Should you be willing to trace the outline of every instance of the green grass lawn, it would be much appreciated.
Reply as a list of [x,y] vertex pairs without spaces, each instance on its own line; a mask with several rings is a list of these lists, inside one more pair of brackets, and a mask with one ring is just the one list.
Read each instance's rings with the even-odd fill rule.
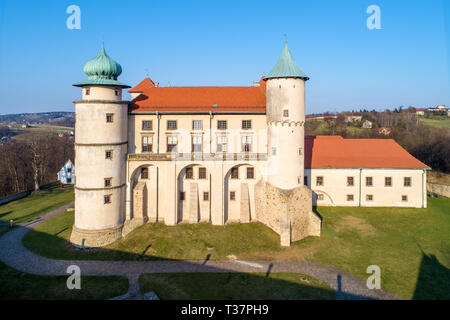
[[71,127],[57,126],[46,124],[41,125],[33,125],[29,128],[18,128],[14,130],[12,138],[20,141],[24,141],[36,136],[36,135],[45,136],[52,135],[60,133],[69,132],[75,129]]
[[124,294],[128,291],[128,278],[120,276],[81,276],[81,289],[75,289],[71,290],[67,289],[66,283],[68,276],[40,276],[23,273],[11,268],[0,262],[0,300],[51,300],[55,299],[62,300],[70,300],[105,299],[110,298]]
[[421,117],[420,119],[419,117],[419,121],[427,125],[439,128],[443,128],[450,129],[450,120],[449,118],[445,119],[430,119]]
[[[450,299],[450,198],[429,198],[428,209],[401,208],[320,207],[316,209],[323,218],[323,228],[321,237],[310,237],[293,243],[291,247],[280,247],[279,236],[270,229],[259,223],[243,224],[231,224],[224,226],[213,226],[209,224],[182,224],[175,226],[166,226],[162,224],[147,224],[137,229],[126,237],[106,247],[84,251],[76,250],[67,242],[73,223],[73,212],[68,212],[39,226],[36,230],[29,232],[23,239],[25,246],[34,252],[47,257],[65,259],[134,260],[171,259],[205,259],[209,253],[212,260],[227,259],[229,255],[235,255],[238,259],[255,260],[306,260],[321,261],[346,270],[364,279],[368,276],[366,272],[367,267],[374,264],[380,266],[382,274],[382,289],[386,290],[407,299],[415,298]],[[214,250],[208,250],[207,246],[213,246]]]
[[326,283],[305,275],[293,273],[271,273],[268,278],[265,273],[173,273],[171,274],[163,273],[157,274],[142,274],[139,280],[141,292],[155,291],[160,298],[165,300],[180,299],[209,300],[219,299],[248,300],[290,300],[325,299],[336,299],[336,294]]
[[26,222],[34,219],[48,212],[74,200],[73,186],[65,186],[62,190],[59,186],[56,186],[35,192],[28,196],[22,199],[10,202],[0,206],[0,222],[9,222],[10,219],[13,219],[15,223]]

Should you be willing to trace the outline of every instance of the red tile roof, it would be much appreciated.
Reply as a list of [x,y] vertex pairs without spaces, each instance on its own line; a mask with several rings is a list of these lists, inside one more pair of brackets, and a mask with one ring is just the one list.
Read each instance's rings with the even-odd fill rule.
[[339,136],[308,136],[305,140],[305,168],[399,168],[422,169],[432,169],[411,155],[397,143],[391,139],[345,139]]
[[218,112],[222,111],[229,112],[265,112],[266,108],[265,82],[261,80],[259,86],[243,87],[156,87],[151,80],[147,78],[128,92],[143,92],[129,104],[129,112],[152,111],[157,111],[161,112],[168,111],[187,112],[210,111]]

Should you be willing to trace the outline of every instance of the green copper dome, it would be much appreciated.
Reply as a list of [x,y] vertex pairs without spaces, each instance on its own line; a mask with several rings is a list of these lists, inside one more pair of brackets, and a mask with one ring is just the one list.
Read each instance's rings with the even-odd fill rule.
[[107,55],[103,44],[102,48],[99,54],[94,58],[88,61],[85,65],[83,69],[84,73],[88,76],[87,80],[74,84],[74,86],[95,85],[112,85],[126,87],[131,87],[117,81],[118,76],[122,73],[122,69],[120,64]]
[[309,77],[304,74],[295,62],[289,49],[286,41],[284,48],[280,57],[278,61],[274,67],[268,75],[263,80],[267,80],[271,78],[300,78],[304,80],[309,80]]

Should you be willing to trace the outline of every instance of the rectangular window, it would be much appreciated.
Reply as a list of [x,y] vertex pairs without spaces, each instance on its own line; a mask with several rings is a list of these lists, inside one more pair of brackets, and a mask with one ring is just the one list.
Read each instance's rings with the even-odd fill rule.
[[105,178],[104,181],[104,187],[111,187],[112,183],[112,178]]
[[317,200],[324,200],[324,195],[322,194],[317,194]]
[[304,185],[307,186],[308,186],[308,177],[306,176],[304,176]]
[[183,201],[185,200],[185,192],[181,191],[183,192],[180,192],[180,200]]
[[175,120],[168,120],[167,123],[167,130],[176,130],[177,128],[177,121]]
[[86,95],[90,95],[90,89],[88,88],[86,88],[85,93]]
[[119,91],[117,90],[115,90],[115,96],[119,96]]
[[347,186],[354,186],[354,177],[347,177]]
[[145,120],[143,121],[142,122],[142,130],[152,130],[152,120]]
[[110,113],[106,114],[106,122],[108,123],[112,123],[114,119],[112,118],[114,118],[114,114]]
[[406,195],[402,195],[402,201],[406,202],[407,200],[408,202],[408,196]]
[[142,139],[142,152],[152,152],[152,136],[143,136]]
[[200,136],[193,136],[192,139],[192,152],[202,152],[202,137]]
[[227,137],[225,136],[217,136],[217,152],[227,152]]
[[178,141],[177,136],[168,136],[167,139],[167,152],[176,152],[177,150],[177,145]]
[[242,146],[241,151],[244,152],[251,152],[252,148],[252,136],[243,136],[241,137],[242,141]]
[[202,130],[202,120],[193,120],[192,123],[192,129],[195,130]]
[[239,168],[237,167],[233,167],[231,170],[231,179],[239,179]]
[[404,177],[404,186],[406,187],[410,187],[411,185],[411,177]]
[[289,117],[289,110],[285,109],[284,111],[283,109],[283,117]]
[[193,167],[188,167],[185,169],[186,173],[186,179],[193,179]]
[[71,178],[67,178],[67,183],[71,183],[72,181],[72,179]]
[[254,179],[254,168],[252,167],[247,167],[247,179]]
[[316,186],[323,186],[324,181],[323,176],[320,176],[316,177]]
[[113,151],[111,150],[106,150],[105,153],[105,159],[112,159],[112,157]]
[[204,201],[208,201],[209,199],[209,192],[203,192],[203,199]]
[[198,173],[198,178],[201,179],[206,179],[206,168],[202,167],[200,167]]
[[149,172],[148,168],[141,168],[141,179],[148,179],[149,173]]
[[373,178],[371,177],[366,177],[366,186],[373,186]]
[[228,129],[227,128],[227,121],[225,120],[218,120],[217,123],[217,129],[224,130]]
[[252,120],[242,120],[242,129],[251,129],[252,127]]
[[392,177],[385,177],[385,187],[391,187],[392,185]]
[[353,201],[353,194],[348,194],[347,197],[347,201]]
[[366,196],[366,201],[373,201],[373,195],[369,194],[367,195]]
[[72,172],[72,168],[67,168],[67,172],[70,173]]
[[276,155],[276,151],[277,151],[276,147],[272,147],[272,155],[275,156]]
[[104,195],[104,204],[108,204],[111,203],[111,195]]
[[230,191],[230,200],[233,201],[236,199],[235,195],[235,191]]

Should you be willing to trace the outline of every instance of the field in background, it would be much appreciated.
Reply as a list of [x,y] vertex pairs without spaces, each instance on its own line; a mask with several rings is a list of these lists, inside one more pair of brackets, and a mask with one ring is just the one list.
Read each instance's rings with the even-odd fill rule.
[[38,135],[43,136],[52,135],[56,135],[60,133],[69,133],[75,129],[71,127],[56,126],[45,124],[41,125],[33,125],[28,128],[17,128],[13,129],[12,139],[20,140],[21,141],[26,140],[30,140],[33,136]]
[[427,125],[438,128],[443,128],[450,129],[450,118],[442,119],[430,119],[422,117],[421,118],[420,116],[419,121]]

